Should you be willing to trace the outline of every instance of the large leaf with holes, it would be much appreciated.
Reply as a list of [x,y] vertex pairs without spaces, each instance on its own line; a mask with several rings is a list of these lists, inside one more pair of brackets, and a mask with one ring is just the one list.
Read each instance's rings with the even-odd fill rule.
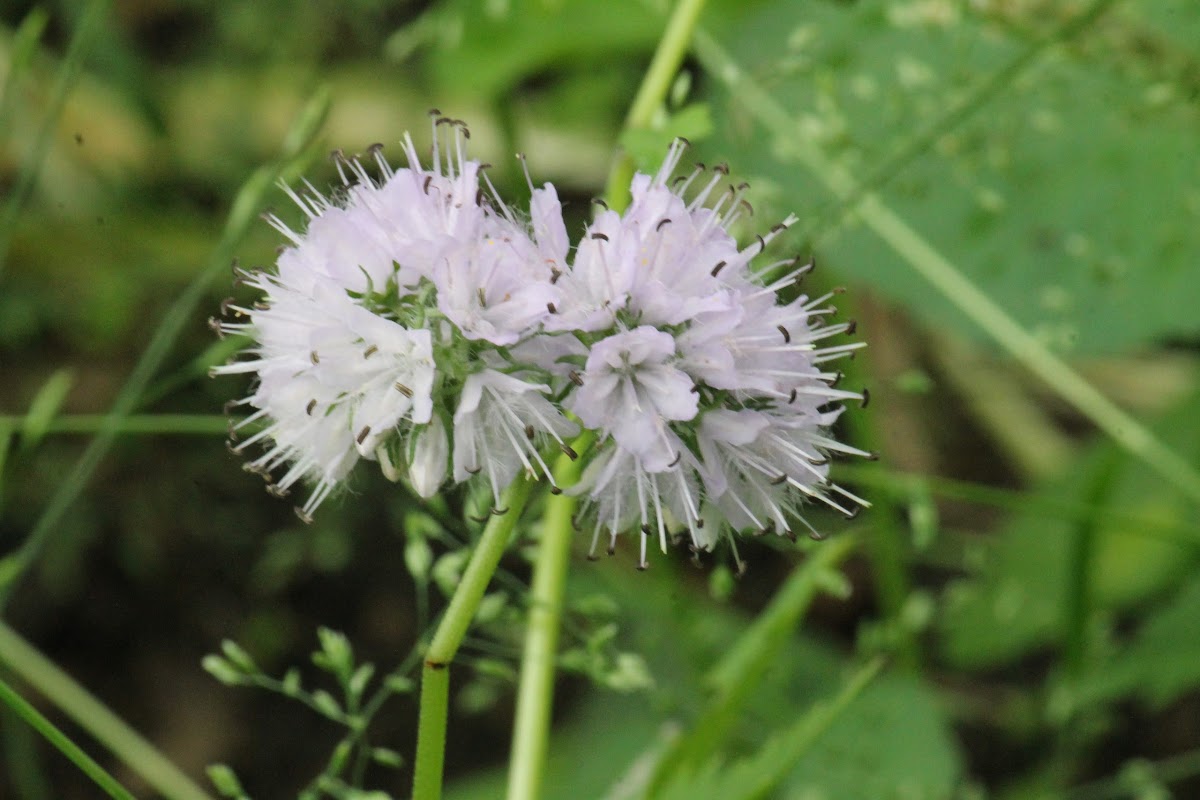
[[[880,181],[880,198],[1019,321],[1058,349],[1071,352],[1112,352],[1159,339],[1196,333],[1200,288],[1195,269],[1200,249],[1200,107],[1197,103],[1200,5],[1189,0],[1119,5],[1056,46],[1041,48],[1026,68]],[[795,115],[795,128],[765,132],[741,107],[737,96],[725,96],[714,116],[724,128],[714,146],[776,204],[801,215],[800,227],[837,271],[875,286],[933,324],[951,324],[973,333],[977,329],[871,233],[836,212],[834,201],[804,169],[779,164],[781,138],[806,137],[862,181],[991,76],[1022,56],[1079,10],[1080,4],[1050,4],[1038,15],[989,4],[860,2],[842,3],[777,1],[748,16],[739,28],[718,33],[746,74]]]

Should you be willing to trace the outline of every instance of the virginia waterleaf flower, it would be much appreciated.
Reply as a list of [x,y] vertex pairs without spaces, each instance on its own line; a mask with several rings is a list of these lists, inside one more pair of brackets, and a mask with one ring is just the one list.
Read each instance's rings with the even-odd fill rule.
[[674,177],[687,143],[676,141],[656,175],[636,174],[627,211],[601,210],[572,251],[556,189],[532,184],[528,215],[501,201],[481,165],[465,156],[467,132],[462,122],[435,119],[432,167],[425,170],[408,135],[403,142],[408,166],[393,170],[375,146],[368,162],[338,157],[343,186],[331,200],[307,185],[304,193],[286,190],[308,218],[302,233],[273,216],[267,219],[291,241],[271,270],[242,274],[243,281],[263,294],[253,305],[227,304],[231,319],[214,324],[218,331],[252,338],[243,358],[213,370],[218,374],[251,374],[253,391],[235,404],[250,411],[233,429],[249,436],[232,447],[240,453],[260,444],[265,452],[247,464],[279,495],[303,480],[314,487],[298,512],[305,520],[336,490],[359,459],[375,460],[393,481],[404,476],[422,498],[479,474],[498,504],[503,489],[520,474],[555,481],[547,461],[556,449],[577,457],[567,443],[582,426],[599,434],[580,481],[571,491],[584,498],[583,514],[592,524],[592,553],[605,532],[611,553],[621,532],[641,531],[639,566],[645,568],[647,543],[655,537],[663,549],[682,532],[698,551],[747,528],[791,535],[798,526],[818,534],[799,512],[803,501],[816,501],[850,516],[867,501],[829,481],[829,454],[871,455],[834,439],[830,431],[846,400],[866,401],[866,394],[836,387],[841,375],[825,364],[851,354],[861,343],[828,344],[826,339],[854,332],[853,322],[831,322],[833,293],[810,299],[796,288],[811,265],[796,259],[758,263],[769,242],[796,219],[791,216],[740,248],[730,229],[751,211],[743,184],[722,188],[729,174],[723,166]]
[[[553,329],[576,327],[591,345],[584,369],[564,400],[585,425],[600,432],[600,448],[575,490],[586,498],[593,525],[593,553],[601,532],[608,531],[611,551],[621,530],[641,530],[640,568],[646,567],[646,539],[656,536],[664,550],[672,529],[683,529],[696,549],[707,549],[734,530],[755,529],[790,534],[797,523],[816,533],[797,513],[800,499],[813,499],[849,515],[867,502],[828,481],[828,452],[871,455],[837,442],[827,433],[845,399],[866,400],[863,393],[834,388],[840,376],[820,365],[851,353],[862,344],[825,345],[824,339],[853,331],[853,323],[828,323],[830,295],[780,301],[779,292],[792,291],[811,266],[797,259],[750,266],[795,218],[791,216],[740,248],[729,230],[750,208],[744,197],[746,183],[721,189],[729,170],[699,166],[687,176],[673,177],[687,143],[677,139],[657,175],[636,174],[631,183],[631,204],[622,215],[605,209],[585,233],[570,269],[558,282],[564,293],[558,315],[546,324]],[[781,271],[785,275],[766,286],[758,276]]]
[[[432,496],[446,481],[452,447],[457,465],[473,447],[482,453],[471,469],[487,468],[496,495],[520,468],[545,473],[535,449],[548,436],[559,441],[576,429],[556,406],[540,396],[550,388],[539,382],[528,384],[488,368],[521,371],[504,352],[539,335],[560,294],[551,279],[565,268],[568,243],[554,187],[534,188],[533,217],[527,222],[501,201],[483,173],[484,165],[465,156],[468,133],[463,123],[438,116],[435,120],[432,168],[423,168],[410,137],[403,139],[408,166],[393,170],[375,145],[367,162],[334,155],[344,185],[333,200],[306,183],[305,193],[284,188],[308,219],[301,233],[271,214],[267,220],[290,241],[272,270],[240,273],[240,280],[263,294],[253,305],[225,304],[231,318],[213,324],[220,333],[246,335],[253,341],[241,359],[212,370],[216,374],[250,374],[256,379],[252,393],[232,405],[250,407],[249,416],[233,425],[234,432],[258,429],[232,448],[240,454],[259,444],[266,452],[246,465],[267,477],[272,492],[283,495],[301,480],[315,487],[297,512],[305,521],[342,483],[358,459],[378,460],[388,478],[406,476],[419,496]],[[489,419],[521,419],[518,438],[479,434],[480,413]],[[503,378],[535,389],[536,401],[507,386],[482,397],[477,386],[500,387]],[[547,373],[533,365],[524,372]],[[372,163],[380,178],[368,174]]]

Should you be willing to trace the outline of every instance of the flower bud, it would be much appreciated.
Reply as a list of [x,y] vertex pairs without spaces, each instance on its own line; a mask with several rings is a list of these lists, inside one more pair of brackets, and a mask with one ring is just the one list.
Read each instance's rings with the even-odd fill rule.
[[449,449],[445,428],[440,416],[435,413],[430,421],[414,438],[410,462],[409,477],[415,491],[423,498],[428,498],[437,493],[447,473]]

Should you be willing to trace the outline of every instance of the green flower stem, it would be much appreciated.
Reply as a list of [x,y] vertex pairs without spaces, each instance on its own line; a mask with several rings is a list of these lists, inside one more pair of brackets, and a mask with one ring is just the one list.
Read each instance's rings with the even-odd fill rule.
[[[210,796],[159,751],[80,685],[4,623],[0,620],[0,662],[43,695],[108,749],[159,793],[171,800],[211,800]],[[95,776],[42,727],[34,725],[95,780]],[[2,698],[20,714],[20,709],[11,703],[7,694]],[[78,751],[68,740],[66,744]],[[114,796],[128,797],[128,793]]]
[[[548,498],[531,592],[530,616],[521,669],[507,795],[510,800],[533,800],[539,796],[547,748],[558,639],[573,529],[572,518],[578,501],[565,493]],[[648,128],[656,111],[660,107],[687,52],[705,0],[680,0],[673,12],[626,119],[624,130]],[[609,207],[621,211],[629,204],[628,186],[636,168],[628,153],[619,154],[610,172],[605,193]],[[570,486],[578,479],[582,464],[564,455],[556,463],[555,476],[560,487]],[[591,444],[594,434],[584,433],[572,446],[580,454]]]
[[134,800],[133,795],[128,791],[98,764],[6,683],[0,679],[0,702],[6,705],[60,751],[83,772],[111,797],[117,800]]
[[[649,128],[654,115],[661,105],[689,48],[692,36],[704,5],[704,0],[680,0],[671,15],[650,65],[626,117],[624,131]],[[628,153],[621,152],[615,160],[609,174],[605,198],[608,206],[620,212],[627,206],[629,199],[629,185],[635,171],[635,165]]]
[[422,670],[421,688],[419,702],[418,740],[414,771],[413,800],[436,800],[441,797],[449,700],[449,669],[447,665],[434,666],[426,662]]
[[[873,193],[866,193],[858,200],[855,210],[862,222],[895,251],[906,263],[1013,357],[1127,451],[1142,460],[1191,499],[1200,502],[1200,471],[1168,446],[1150,430],[1107,398],[1020,324]],[[695,31],[695,51],[709,73],[723,82],[749,113],[775,135],[780,155],[806,167],[837,197],[849,197],[859,184],[847,170],[832,161],[806,138],[797,134],[794,116],[780,104],[735,61],[715,39],[702,30]]]
[[532,482],[522,477],[508,487],[500,500],[505,513],[491,516],[446,611],[440,622],[425,656],[419,705],[418,739],[414,771],[413,800],[436,800],[441,797],[449,696],[449,667],[467,631],[508,543],[513,529],[529,497]]
[[[574,529],[572,520],[578,500],[566,492],[548,497],[531,589],[529,619],[520,673],[507,794],[508,800],[534,800],[539,797],[547,750],[558,640],[569,560]],[[580,460],[563,455],[558,459],[554,471],[557,484],[565,489],[578,480],[582,465]],[[578,453],[584,452],[595,436],[589,432],[580,436],[571,446]]]

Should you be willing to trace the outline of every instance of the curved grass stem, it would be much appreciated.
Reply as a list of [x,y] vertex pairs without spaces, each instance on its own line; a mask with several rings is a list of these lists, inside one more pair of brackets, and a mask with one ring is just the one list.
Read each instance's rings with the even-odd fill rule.
[[[41,694],[117,756],[125,764],[158,792],[170,800],[211,800],[210,796],[200,788],[157,749],[49,659],[43,655],[6,624],[0,620],[0,662]],[[98,776],[84,766],[84,762],[67,750],[75,745],[50,737],[48,730],[38,727],[43,734],[95,780]],[[127,793],[111,795],[115,797],[128,797]],[[20,708],[9,703],[19,714]]]
[[6,683],[0,679],[0,701],[27,723],[60,751],[98,786],[115,800],[134,800],[134,796],[71,740]]

